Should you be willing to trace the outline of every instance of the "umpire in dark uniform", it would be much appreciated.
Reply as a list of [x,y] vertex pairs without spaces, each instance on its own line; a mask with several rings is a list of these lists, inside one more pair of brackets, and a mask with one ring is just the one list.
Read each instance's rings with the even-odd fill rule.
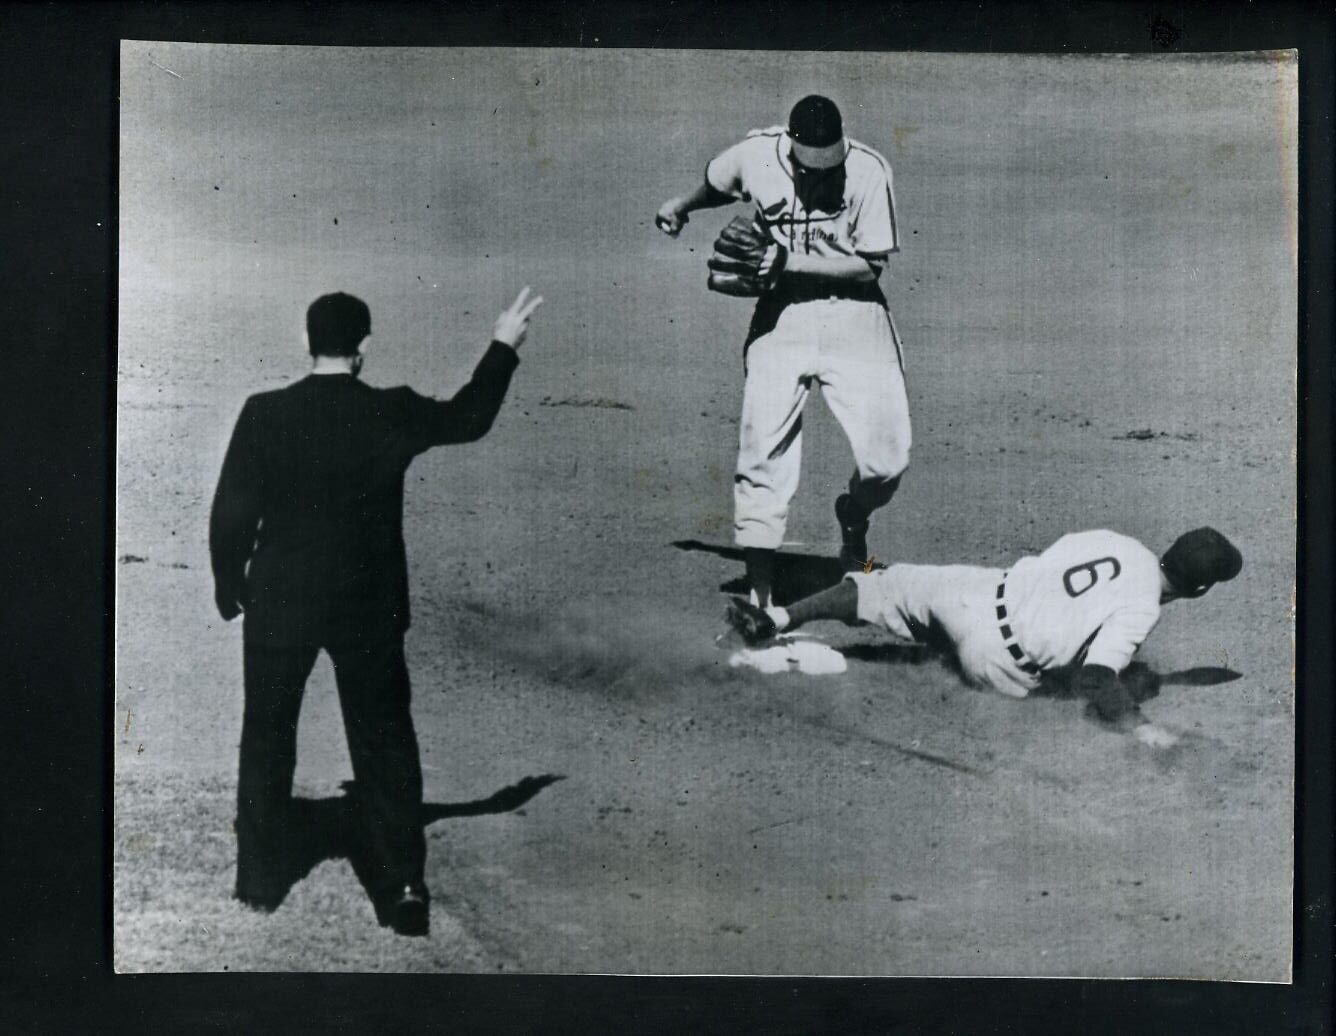
[[226,621],[244,612],[244,710],[238,788],[236,897],[254,909],[273,910],[285,894],[297,725],[304,685],[322,648],[332,659],[356,785],[362,844],[373,876],[371,891],[379,922],[403,934],[427,934],[430,898],[424,882],[425,838],[421,821],[422,780],[404,651],[404,634],[410,622],[402,512],[405,471],[415,456],[434,446],[475,441],[488,432],[506,393],[530,317],[541,301],[525,289],[495,323],[493,340],[467,385],[448,401],[432,400],[406,387],[378,390],[359,381],[363,343],[372,331],[367,304],[345,293],[326,295],[313,302],[307,311],[307,339],[314,366],[310,375],[284,388],[251,396],[244,404],[228,447],[211,512],[210,545],[217,607]]

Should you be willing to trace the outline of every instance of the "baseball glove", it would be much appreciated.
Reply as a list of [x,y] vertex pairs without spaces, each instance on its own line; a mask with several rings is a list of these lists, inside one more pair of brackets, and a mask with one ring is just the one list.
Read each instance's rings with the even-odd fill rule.
[[710,290],[731,296],[756,297],[773,287],[786,265],[788,252],[784,246],[777,243],[750,217],[738,216],[725,226],[714,243],[714,251],[707,263],[709,270],[707,284]]

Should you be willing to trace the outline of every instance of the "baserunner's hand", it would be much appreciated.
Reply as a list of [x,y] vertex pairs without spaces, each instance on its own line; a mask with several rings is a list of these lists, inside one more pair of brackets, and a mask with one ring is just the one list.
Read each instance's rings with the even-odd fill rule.
[[513,304],[499,315],[494,326],[492,339],[518,349],[527,334],[529,318],[543,301],[542,296],[529,297],[531,289],[527,285],[519,294]]

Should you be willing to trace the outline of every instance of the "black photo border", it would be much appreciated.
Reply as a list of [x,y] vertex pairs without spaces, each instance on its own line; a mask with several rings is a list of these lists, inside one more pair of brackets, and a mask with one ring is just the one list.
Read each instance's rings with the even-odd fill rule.
[[[1332,109],[1336,14],[1320,3],[966,2],[959,0],[846,4],[629,0],[624,3],[286,3],[0,3],[0,157],[9,173],[0,189],[0,268],[4,271],[3,440],[9,448],[0,485],[4,570],[0,635],[7,648],[3,924],[0,930],[0,1027],[17,1031],[396,1031],[769,1032],[1000,1031],[1329,1032],[1332,1023],[1333,915],[1332,510]],[[590,46],[605,47],[1081,53],[1299,49],[1300,53],[1299,531],[1295,981],[1291,986],[1176,981],[656,978],[521,976],[218,975],[116,976],[111,969],[111,758],[116,278],[117,63],[120,39],[279,44]]]

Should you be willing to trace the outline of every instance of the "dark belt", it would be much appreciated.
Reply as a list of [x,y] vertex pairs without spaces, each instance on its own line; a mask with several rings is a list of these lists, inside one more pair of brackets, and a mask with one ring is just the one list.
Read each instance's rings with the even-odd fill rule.
[[781,313],[787,306],[797,303],[835,299],[843,299],[876,303],[889,311],[885,296],[877,282],[863,284],[841,285],[811,285],[803,287],[784,286],[761,295],[755,308],[746,341],[747,346],[757,339],[773,330]]
[[846,284],[819,283],[802,285],[785,284],[763,295],[762,299],[781,306],[799,302],[836,299],[870,302],[875,302],[883,306],[888,304],[878,282]]
[[1000,632],[1007,650],[1020,669],[1028,675],[1037,676],[1042,672],[1041,668],[1030,660],[1017,641],[1015,634],[1009,623],[1008,613],[1004,601],[1005,578],[998,584],[996,611]]

